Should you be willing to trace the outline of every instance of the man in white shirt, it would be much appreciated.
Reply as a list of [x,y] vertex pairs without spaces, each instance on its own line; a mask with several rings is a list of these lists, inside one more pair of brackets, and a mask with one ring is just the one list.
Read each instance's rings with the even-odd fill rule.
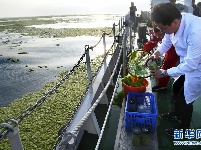
[[137,9],[135,5],[134,6],[134,2],[131,2],[130,13],[130,19],[131,23],[135,25],[136,21],[136,13]]
[[129,29],[130,25],[130,13],[127,13],[125,16],[125,23],[124,21],[125,29],[125,33],[127,37],[130,35],[130,27]]
[[192,116],[193,108],[193,102],[198,99],[201,95],[201,25],[201,18],[193,15],[190,13],[181,13],[176,7],[169,3],[162,3],[155,6],[151,14],[151,18],[154,23],[160,31],[166,33],[163,39],[161,44],[151,57],[152,59],[156,59],[159,55],[163,55],[171,46],[173,44],[176,50],[177,55],[180,57],[180,63],[177,67],[173,67],[169,69],[165,70],[154,70],[151,72],[153,76],[157,78],[161,78],[166,76],[177,77],[173,84],[173,93],[176,98],[174,112],[163,114],[161,118],[172,120],[178,120],[178,126],[173,128],[167,129],[165,131],[167,134],[173,136],[175,129],[181,129],[185,130],[190,128],[190,124]]

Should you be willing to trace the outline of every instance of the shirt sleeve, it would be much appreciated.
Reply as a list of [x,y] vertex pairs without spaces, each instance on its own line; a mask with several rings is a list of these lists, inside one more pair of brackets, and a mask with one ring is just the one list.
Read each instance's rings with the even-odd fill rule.
[[160,53],[160,55],[163,55],[165,53],[171,48],[172,44],[171,40],[170,39],[170,35],[169,34],[165,34],[164,39],[163,37],[162,42],[158,47],[157,49]]
[[167,70],[168,75],[171,76],[179,76],[187,73],[191,73],[198,69],[200,70],[201,68],[201,44],[200,39],[201,31],[198,31],[190,33],[187,39],[187,43],[188,47],[187,48],[187,52],[186,56],[185,56],[183,61],[176,67],[171,68]]

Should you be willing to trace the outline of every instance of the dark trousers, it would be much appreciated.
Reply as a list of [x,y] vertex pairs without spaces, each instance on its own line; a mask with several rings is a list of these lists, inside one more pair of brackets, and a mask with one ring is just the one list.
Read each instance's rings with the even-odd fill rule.
[[172,89],[173,87],[173,95],[175,98],[174,109],[176,110],[174,110],[176,114],[179,118],[180,119],[178,128],[185,129],[189,129],[190,127],[191,120],[192,116],[193,108],[193,102],[189,104],[186,104],[185,98],[184,95],[184,86],[185,76],[183,75],[179,77],[179,78],[174,81],[173,85]]

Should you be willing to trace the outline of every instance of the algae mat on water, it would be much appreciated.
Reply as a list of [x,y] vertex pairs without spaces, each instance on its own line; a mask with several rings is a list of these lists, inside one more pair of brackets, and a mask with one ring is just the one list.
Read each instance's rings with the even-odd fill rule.
[[[19,127],[21,140],[25,150],[43,150],[52,149],[56,143],[59,129],[69,122],[73,116],[87,87],[88,83],[86,68],[84,62],[59,88],[38,107],[34,111],[32,114],[25,117],[18,127]],[[11,33],[21,33],[23,37],[27,35],[32,36],[38,36],[42,38],[51,37],[51,38],[58,37],[76,36],[87,35],[102,35],[103,30],[107,32],[111,32],[111,28],[82,28],[54,29],[48,28],[44,29],[40,29],[32,27],[26,27],[28,26],[42,24],[51,24],[56,23],[55,20],[39,20],[36,18],[28,18],[12,19],[12,17],[9,21],[6,19],[0,19],[1,23],[0,32]],[[34,93],[28,93],[21,98],[17,99],[6,107],[0,108],[0,123],[4,123],[8,119],[14,119],[18,116],[22,114],[26,109],[35,104],[38,100],[44,96],[44,93],[48,91],[54,87],[62,77],[68,73],[68,71],[60,74],[60,79],[54,83],[50,83],[46,84],[44,88],[38,92]],[[92,71],[94,75],[96,71],[104,58],[100,57],[92,61]],[[10,150],[10,146],[7,138],[0,141],[0,150]]]
[[[83,62],[79,67],[53,94],[45,100],[43,104],[36,108],[34,112],[30,115],[26,116],[20,124],[19,127],[21,140],[25,149],[30,150],[39,149],[41,150],[52,149],[56,143],[58,135],[58,132],[63,125],[68,124],[77,108],[88,84],[87,74],[86,67]],[[48,91],[54,87],[60,79],[54,83],[50,83],[46,84],[44,88],[40,91],[35,93],[29,93],[25,95],[21,98],[16,100],[6,107],[0,108],[0,112],[1,116],[0,121],[2,124],[7,119],[13,119],[20,115],[29,107],[34,105],[38,100],[44,96],[44,93]],[[99,57],[91,62],[93,75],[97,70],[101,63],[103,58]],[[7,139],[2,140],[4,141],[0,141],[0,150],[9,150],[10,146]],[[60,74],[60,78],[67,74],[69,72],[64,72]]]
[[[4,19],[6,18],[0,19],[1,24],[0,28],[0,32],[13,33],[20,33],[23,35],[33,36],[37,36],[43,38],[62,38],[74,36],[83,36],[81,35],[90,36],[102,36],[102,32],[104,31],[108,33],[110,33],[112,30],[113,25],[111,23],[111,27],[96,27],[84,28],[80,27],[74,28],[65,28],[65,26],[69,23],[85,23],[89,25],[92,18],[90,16],[85,16],[88,21],[82,19],[82,16],[77,16],[74,18],[68,16],[62,17],[55,17],[51,16],[37,17],[12,18]],[[32,25],[54,25],[59,23],[67,23],[63,27],[57,28],[46,27],[42,28],[37,28]],[[109,17],[113,18],[118,16],[113,15]],[[70,17],[67,20],[66,17]]]

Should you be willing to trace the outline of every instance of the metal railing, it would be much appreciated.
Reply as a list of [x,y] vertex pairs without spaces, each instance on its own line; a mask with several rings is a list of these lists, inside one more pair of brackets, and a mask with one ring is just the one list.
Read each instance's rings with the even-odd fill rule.
[[[62,133],[60,137],[59,136],[57,142],[53,148],[59,150],[66,149],[69,145],[69,143],[73,138],[76,142],[76,135],[79,130],[89,116],[94,110],[98,104],[101,98],[105,93],[106,92],[109,85],[114,76],[115,72],[117,72],[116,68],[119,63],[120,57],[122,54],[122,49],[124,50],[125,52],[127,48],[126,44],[127,36],[126,36],[124,31],[124,27],[122,23],[124,20],[124,18],[121,18],[118,25],[119,27],[119,31],[117,35],[115,30],[116,26],[117,25],[113,24],[112,32],[111,33],[107,33],[103,32],[102,36],[99,41],[98,43],[93,46],[86,45],[85,47],[85,51],[82,55],[78,61],[67,74],[60,80],[58,84],[48,91],[33,105],[29,107],[20,115],[14,119],[10,119],[5,121],[4,123],[0,124],[0,142],[5,138],[7,137],[11,146],[11,150],[23,150],[23,146],[20,139],[19,131],[18,126],[22,121],[25,118],[33,113],[41,105],[52,95],[56,92],[59,88],[79,66],[82,61],[83,61],[84,57],[86,57],[86,62],[88,78],[88,83],[89,83],[84,94],[83,94],[82,98],[85,96],[88,91],[92,93],[92,85],[94,77],[96,76],[101,66],[104,65],[104,66],[106,70],[106,58],[111,49],[116,49],[116,45],[119,44],[123,47],[121,48],[118,58],[118,62],[116,62],[115,69],[113,70],[109,81],[103,90],[101,94],[85,115],[81,121],[77,124],[71,132],[65,132],[71,122],[71,119],[66,126],[62,131]],[[92,77],[91,68],[89,50],[92,50],[100,43],[103,38],[104,53],[104,57],[103,61],[96,72],[97,73],[93,76]],[[110,34],[113,33],[114,38],[114,42],[111,47],[110,50],[106,51],[106,45],[105,36]],[[98,148],[104,129],[104,127],[108,117],[108,114],[111,108],[111,100],[110,104],[100,136],[96,147]],[[125,68],[126,64],[126,57],[124,56],[123,66],[123,70]],[[122,69],[122,65],[119,73],[120,74],[120,73]],[[118,85],[115,85],[115,91],[117,87],[116,86]],[[78,104],[78,108],[81,102]],[[77,112],[75,111],[74,115]],[[118,77],[119,79],[120,75]]]

